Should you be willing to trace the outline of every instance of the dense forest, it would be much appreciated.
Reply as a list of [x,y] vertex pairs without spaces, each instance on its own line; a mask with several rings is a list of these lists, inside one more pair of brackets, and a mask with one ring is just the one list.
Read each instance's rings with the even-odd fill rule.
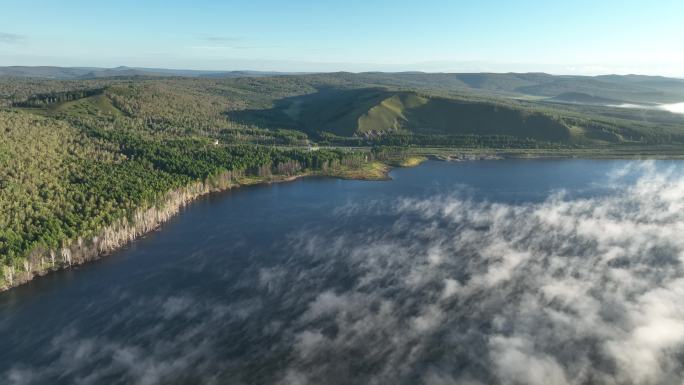
[[[158,226],[189,201],[202,194],[246,184],[272,181],[313,174],[349,177],[381,178],[385,169],[380,162],[404,164],[396,159],[410,155],[412,147],[434,147],[458,149],[563,149],[628,146],[684,145],[684,118],[664,111],[621,109],[595,105],[579,106],[577,92],[567,104],[568,97],[551,100],[501,96],[503,90],[510,94],[523,90],[540,94],[577,91],[564,81],[538,77],[487,77],[408,74],[335,74],[231,77],[123,76],[57,80],[0,76],[0,288],[8,288],[45,273],[93,259]],[[637,99],[639,88],[612,87],[618,91],[586,99],[594,103],[602,97]],[[648,100],[676,97],[655,92],[646,93]],[[629,79],[644,88],[649,79]],[[587,91],[586,81],[578,90]]]

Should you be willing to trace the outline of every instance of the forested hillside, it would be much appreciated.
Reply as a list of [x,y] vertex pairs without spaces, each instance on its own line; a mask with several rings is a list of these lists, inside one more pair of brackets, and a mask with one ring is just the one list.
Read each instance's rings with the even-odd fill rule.
[[[552,97],[565,93],[584,93],[592,96],[635,103],[672,103],[684,101],[684,79],[671,78],[656,76],[620,75],[587,76],[565,75],[561,76],[542,73],[438,73],[406,72],[392,73],[370,72],[357,74],[341,72],[335,73],[300,75],[296,77],[307,78],[313,83],[330,84],[378,85],[388,87],[401,87],[406,89],[436,91],[448,93],[459,92],[473,92],[478,94],[513,95],[525,95],[537,97]],[[116,78],[131,77],[138,79],[185,77],[203,79],[240,79],[266,77],[272,78],[278,75],[288,75],[283,73],[250,71],[204,71],[122,67],[110,68],[80,67],[30,67],[15,66],[11,67],[0,67],[0,77],[47,79],[55,79],[65,81],[92,81]]]
[[[10,100],[13,107],[0,110],[0,254],[2,265],[0,288],[7,288],[52,270],[84,262],[99,256],[158,226],[188,201],[201,194],[235,186],[313,173],[346,176],[370,163],[373,154],[339,149],[309,151],[305,148],[280,148],[273,143],[308,143],[305,135],[281,130],[269,131],[237,126],[222,118],[223,110],[235,107],[218,95],[194,94],[192,88],[182,89],[171,84],[143,83],[113,84],[83,92],[85,84],[67,92],[54,84],[46,84],[32,96]],[[260,141],[269,145],[256,145]]]
[[[408,150],[424,146],[469,150],[545,149],[650,148],[661,145],[684,149],[684,117],[655,109],[626,109],[603,105],[614,100],[675,100],[684,91],[677,80],[638,77],[573,79],[540,74],[351,74],[347,73],[240,77],[197,74],[187,77],[129,74],[122,68],[113,77],[100,72],[93,76],[83,76],[83,70],[59,72],[64,79],[38,79],[30,77],[0,76],[0,288],[8,288],[47,272],[91,260],[158,226],[189,201],[202,194],[241,185],[312,174],[375,178],[383,176],[384,167],[377,159],[401,165],[416,161],[401,159]],[[540,98],[520,98],[523,92]],[[56,70],[43,68],[45,74]]]
[[272,110],[262,111],[241,111],[230,115],[236,120],[264,125],[282,125],[287,127],[303,129],[313,135],[318,131],[324,131],[343,137],[358,135],[370,137],[386,134],[405,133],[463,136],[470,135],[502,135],[521,139],[530,138],[548,142],[563,142],[571,140],[569,129],[558,120],[540,112],[511,107],[504,104],[428,96],[410,92],[393,92],[382,89],[362,89],[338,91],[327,90],[313,95],[291,98]]
[[431,93],[372,87],[346,89],[322,87],[315,93],[276,100],[270,109],[241,109],[227,112],[233,122],[265,128],[279,127],[302,130],[314,138],[327,140],[333,143],[438,145],[451,145],[483,147],[542,147],[633,144],[648,145],[667,143],[684,144],[684,117],[663,111],[619,108],[597,105],[598,98],[590,98],[582,104],[579,99],[563,93],[560,99],[535,102],[479,96],[467,94],[447,97],[438,92]]

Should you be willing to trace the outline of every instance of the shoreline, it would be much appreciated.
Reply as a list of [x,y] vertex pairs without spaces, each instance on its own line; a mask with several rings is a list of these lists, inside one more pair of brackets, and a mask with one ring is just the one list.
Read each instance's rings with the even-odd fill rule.
[[676,146],[664,146],[651,148],[639,147],[605,148],[550,149],[489,149],[434,147],[414,148],[407,149],[407,154],[411,156],[423,156],[433,160],[456,161],[487,160],[526,159],[604,159],[627,160],[684,160],[684,148]]
[[323,171],[307,171],[292,175],[271,175],[267,177],[242,177],[223,185],[214,186],[204,181],[198,181],[178,189],[167,192],[164,203],[138,209],[132,214],[133,220],[120,219],[102,229],[98,234],[85,241],[82,236],[57,250],[42,250],[38,262],[25,264],[23,270],[14,270],[8,273],[9,267],[3,265],[4,282],[0,289],[0,293],[25,284],[55,272],[69,269],[102,259],[131,243],[159,229],[165,223],[178,214],[182,208],[202,197],[243,187],[292,182],[300,179],[316,177],[347,180],[384,181],[391,180],[389,173],[393,168],[407,168],[416,167],[428,160],[455,162],[519,159],[584,159],[627,160],[683,160],[684,154],[677,157],[639,155],[635,154],[629,157],[605,156],[588,157],[569,154],[556,154],[540,151],[535,154],[526,153],[504,154],[488,151],[470,151],[466,153],[452,150],[453,156],[433,153],[409,153],[405,159],[399,160],[371,161],[357,168],[346,167]]
[[55,250],[40,249],[28,254],[40,254],[40,256],[26,259],[23,270],[17,270],[13,267],[3,266],[4,281],[0,289],[1,293],[26,284],[32,281],[56,272],[71,269],[106,257],[133,242],[157,230],[172,218],[179,214],[182,208],[202,197],[243,187],[290,182],[309,177],[319,177],[339,179],[377,181],[390,180],[389,173],[391,167],[379,162],[373,161],[359,169],[345,168],[323,171],[307,171],[292,175],[271,175],[267,177],[241,177],[230,183],[214,186],[204,181],[198,181],[172,191],[166,192],[164,203],[138,208],[132,215],[133,221],[123,218],[105,227],[95,235],[85,240],[81,237]]

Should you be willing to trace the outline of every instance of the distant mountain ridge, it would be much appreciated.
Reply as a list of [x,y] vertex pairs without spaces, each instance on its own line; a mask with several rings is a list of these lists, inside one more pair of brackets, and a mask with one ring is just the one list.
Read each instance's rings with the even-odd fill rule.
[[480,95],[512,98],[545,99],[556,97],[563,94],[572,93],[591,95],[597,98],[623,101],[627,103],[644,104],[663,104],[684,102],[684,79],[637,75],[604,75],[598,76],[552,75],[544,73],[417,73],[413,72],[391,73],[343,73],[318,74],[322,78],[336,78],[349,82],[358,82],[371,85],[432,92],[437,91],[446,93],[461,92],[475,93]]
[[212,71],[132,67],[123,66],[111,68],[85,67],[14,66],[0,68],[0,77],[37,78],[63,80],[80,80],[122,77],[185,77],[208,78],[234,78],[284,76],[317,76],[326,81],[331,79],[349,83],[354,82],[374,86],[398,87],[403,89],[451,92],[472,92],[482,94],[509,97],[531,97],[539,99],[561,98],[565,95],[581,94],[590,95],[597,100],[605,99],[633,103],[659,104],[684,102],[684,79],[641,75],[601,75],[597,76],[555,75],[543,73],[469,73],[375,72],[351,73],[347,72],[325,73],[301,73],[246,71]]
[[87,67],[68,67],[46,66],[8,66],[6,67],[0,67],[0,77],[15,77],[38,78],[64,80],[80,80],[104,78],[117,77],[156,77],[169,76],[192,77],[250,77],[283,75],[292,73],[278,72],[244,71],[216,71],[194,70],[151,68],[121,66],[113,68]]

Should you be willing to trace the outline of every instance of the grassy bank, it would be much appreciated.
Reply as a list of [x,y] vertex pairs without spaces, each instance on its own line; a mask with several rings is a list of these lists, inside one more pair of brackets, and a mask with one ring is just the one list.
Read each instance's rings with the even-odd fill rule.
[[357,167],[353,167],[343,166],[323,172],[316,173],[319,175],[335,177],[343,179],[368,180],[385,180],[389,179],[388,173],[391,168],[387,165],[378,161],[373,161],[361,165]]

